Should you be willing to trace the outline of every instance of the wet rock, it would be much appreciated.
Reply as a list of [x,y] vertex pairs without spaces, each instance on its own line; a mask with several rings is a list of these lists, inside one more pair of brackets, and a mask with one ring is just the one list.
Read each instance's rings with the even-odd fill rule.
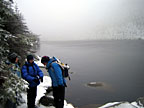
[[144,97],[141,97],[136,100],[136,101],[139,106],[144,106]]
[[41,97],[41,99],[39,101],[39,103],[45,106],[54,106],[54,99],[52,97],[45,96]]
[[53,91],[53,88],[52,87],[48,87],[47,91],[46,89],[46,94],[48,94]]

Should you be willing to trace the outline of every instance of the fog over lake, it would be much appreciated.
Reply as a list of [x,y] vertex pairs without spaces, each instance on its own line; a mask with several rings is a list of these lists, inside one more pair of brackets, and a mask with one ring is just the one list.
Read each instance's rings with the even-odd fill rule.
[[20,10],[24,16],[26,22],[28,26],[32,31],[33,32],[39,35],[40,35],[41,40],[82,40],[105,39],[127,39],[144,38],[144,0],[15,0],[17,3]]

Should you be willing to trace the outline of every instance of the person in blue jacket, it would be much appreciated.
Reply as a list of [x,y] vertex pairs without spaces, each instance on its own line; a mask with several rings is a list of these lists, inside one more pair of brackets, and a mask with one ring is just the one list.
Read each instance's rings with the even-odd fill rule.
[[56,61],[57,61],[55,57],[50,58],[47,56],[43,56],[41,60],[41,64],[42,62],[46,67],[48,70],[48,72],[51,78],[52,82],[53,92],[55,107],[58,108],[63,108],[64,104],[65,92],[66,82],[62,74],[62,71],[59,65],[59,64],[56,63]]
[[35,63],[34,62],[34,57],[32,55],[28,55],[27,58],[27,62],[26,62],[24,66],[23,64],[22,71],[22,76],[29,84],[29,89],[27,91],[27,102],[28,108],[37,108],[36,104],[35,106],[35,101],[37,94],[37,87],[40,83],[40,79],[42,83],[43,81],[43,73],[40,69],[38,65]]

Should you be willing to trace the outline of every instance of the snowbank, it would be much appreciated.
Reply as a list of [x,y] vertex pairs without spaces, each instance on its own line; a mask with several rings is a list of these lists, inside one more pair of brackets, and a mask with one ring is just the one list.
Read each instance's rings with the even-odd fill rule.
[[51,87],[51,81],[50,77],[46,76],[44,76],[43,81],[44,82],[39,84],[41,85],[38,85],[37,90],[36,104],[38,104],[39,101],[41,97],[45,95],[46,91],[47,88],[50,87]]
[[[40,104],[39,103],[40,98],[44,96],[45,96],[46,90],[48,87],[51,87],[51,81],[50,77],[46,76],[44,76],[43,81],[43,83],[39,83],[41,84],[37,87],[37,92],[36,105],[40,106],[38,107],[41,108],[54,108],[56,107],[52,106],[47,107]],[[27,108],[27,93],[22,93],[22,97],[23,97],[25,101],[26,102],[21,105],[17,107],[19,108]],[[75,108],[70,104],[68,104],[65,100],[64,104],[64,108]]]

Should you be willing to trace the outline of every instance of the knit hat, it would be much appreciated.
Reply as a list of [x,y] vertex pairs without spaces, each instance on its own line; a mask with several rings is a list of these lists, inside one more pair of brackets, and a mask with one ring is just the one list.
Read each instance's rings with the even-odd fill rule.
[[16,53],[11,53],[8,57],[8,58],[11,63],[15,63],[16,59],[18,56]]
[[33,60],[35,58],[31,55],[28,55],[27,57],[27,61]]
[[46,63],[51,59],[47,56],[43,56],[41,60],[41,63]]

